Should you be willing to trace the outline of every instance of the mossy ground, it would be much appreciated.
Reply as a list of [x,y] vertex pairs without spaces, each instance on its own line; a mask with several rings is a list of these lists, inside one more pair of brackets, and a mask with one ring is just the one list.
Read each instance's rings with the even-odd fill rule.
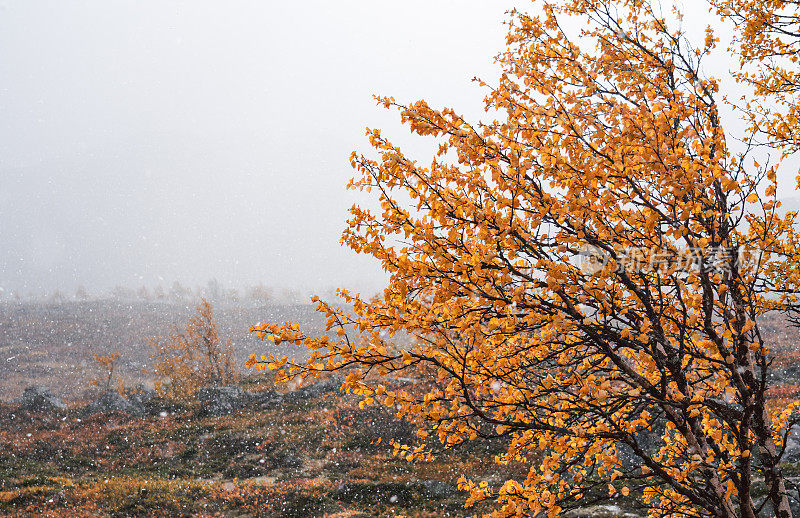
[[449,451],[432,462],[413,463],[394,457],[388,439],[411,440],[412,428],[379,407],[358,408],[357,401],[344,395],[330,394],[305,402],[293,402],[266,409],[251,407],[223,417],[202,417],[192,408],[160,416],[137,417],[114,413],[84,416],[79,409],[32,416],[11,405],[0,407],[0,514],[15,516],[380,516],[471,516],[477,509],[463,509],[465,495],[455,489],[457,479],[462,473],[481,479],[494,479],[510,473],[488,461],[486,451]]

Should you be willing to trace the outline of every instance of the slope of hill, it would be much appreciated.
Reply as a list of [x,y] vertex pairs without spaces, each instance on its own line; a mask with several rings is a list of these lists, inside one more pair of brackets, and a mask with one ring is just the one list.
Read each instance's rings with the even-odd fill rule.
[[[167,334],[176,326],[183,326],[195,311],[194,304],[180,305],[166,303],[120,302],[107,300],[85,302],[69,302],[57,304],[0,304],[0,400],[18,397],[25,386],[35,384],[46,385],[65,399],[82,399],[89,380],[98,373],[92,354],[120,353],[120,377],[127,384],[147,383],[149,379],[142,369],[147,369],[150,351],[147,345],[148,338]],[[270,346],[249,333],[250,326],[265,321],[296,321],[312,332],[321,332],[324,322],[310,305],[269,305],[260,307],[227,305],[214,308],[221,338],[232,339],[241,367],[249,354],[263,351]],[[279,348],[269,352],[304,354],[300,349]]]

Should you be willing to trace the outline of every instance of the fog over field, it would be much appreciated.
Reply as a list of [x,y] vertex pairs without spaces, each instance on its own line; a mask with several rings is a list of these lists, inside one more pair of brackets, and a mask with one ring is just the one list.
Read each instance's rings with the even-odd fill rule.
[[[479,115],[483,92],[469,79],[494,74],[490,58],[502,47],[504,10],[513,2],[322,2],[145,2],[96,0],[83,2],[6,1],[0,4],[0,288],[38,296],[58,289],[70,295],[81,285],[91,292],[105,292],[114,286],[199,285],[214,277],[228,287],[259,283],[315,291],[343,285],[370,292],[380,288],[384,278],[376,261],[354,255],[337,244],[350,205],[365,200],[344,190],[351,173],[348,156],[353,149],[367,150],[364,126],[383,127],[400,136],[396,115],[376,107],[371,94],[390,94],[405,100],[425,98]],[[426,145],[409,141],[423,152]]]

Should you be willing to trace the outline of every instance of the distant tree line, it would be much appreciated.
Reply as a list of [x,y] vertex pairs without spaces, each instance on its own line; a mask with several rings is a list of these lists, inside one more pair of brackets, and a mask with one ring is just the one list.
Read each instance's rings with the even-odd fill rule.
[[38,303],[55,304],[110,299],[118,301],[134,301],[183,303],[192,303],[204,298],[218,304],[266,305],[271,303],[280,304],[300,304],[309,303],[310,293],[296,289],[276,288],[260,283],[242,288],[227,288],[215,279],[211,279],[203,286],[190,287],[175,280],[169,287],[159,285],[134,288],[118,285],[106,292],[92,293],[83,286],[79,286],[74,292],[58,289],[51,292],[38,292],[0,289],[0,303]]

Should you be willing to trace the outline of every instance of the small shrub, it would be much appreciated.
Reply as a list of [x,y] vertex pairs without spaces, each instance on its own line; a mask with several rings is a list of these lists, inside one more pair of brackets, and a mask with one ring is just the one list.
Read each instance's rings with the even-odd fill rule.
[[151,359],[154,363],[154,371],[158,378],[155,387],[159,395],[168,399],[180,401],[190,400],[201,386],[217,384],[224,385],[235,381],[234,356],[231,341],[221,342],[213,314],[213,308],[207,300],[203,299],[197,310],[197,314],[189,320],[184,331],[176,331],[164,338],[154,338],[149,341],[152,349]]

